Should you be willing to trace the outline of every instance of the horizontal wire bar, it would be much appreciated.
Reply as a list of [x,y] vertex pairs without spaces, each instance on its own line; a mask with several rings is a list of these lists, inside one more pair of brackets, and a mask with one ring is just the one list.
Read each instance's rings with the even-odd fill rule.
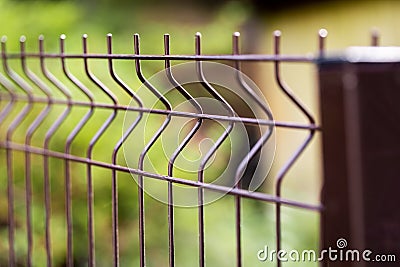
[[189,180],[165,175],[161,175],[127,167],[98,161],[73,155],[31,146],[10,142],[0,142],[0,148],[9,149],[27,152],[39,155],[44,155],[56,158],[63,159],[95,166],[102,167],[108,169],[121,171],[156,179],[168,181],[179,184],[191,186],[229,194],[241,196],[250,199],[254,199],[274,203],[279,203],[288,206],[317,211],[322,211],[323,209],[322,205],[309,204],[283,198],[259,192],[252,192],[242,189],[232,188],[225,186]]
[[132,54],[74,54],[48,53],[23,53],[25,54],[17,53],[9,53],[4,55],[8,59],[17,59],[23,56],[29,58],[37,58],[41,57],[48,58],[76,58],[80,59],[84,58],[101,59],[123,59],[130,60],[134,59],[149,60],[187,60],[191,61],[195,60],[208,61],[216,61],[220,60],[229,61],[259,61],[272,62],[276,61],[291,62],[308,63],[317,61],[318,57],[316,57],[311,54],[307,56],[301,55],[277,55],[255,54],[225,55],[146,55],[142,54],[138,55]]
[[170,110],[155,109],[140,107],[135,107],[123,105],[116,105],[112,104],[91,102],[66,100],[62,99],[49,99],[46,97],[33,96],[29,99],[26,95],[15,94],[12,96],[7,93],[0,93],[1,99],[9,99],[13,98],[17,101],[25,101],[27,102],[32,101],[36,103],[48,103],[60,105],[71,105],[87,107],[92,107],[119,110],[133,111],[153,114],[170,115],[180,117],[197,118],[231,122],[239,122],[246,124],[250,124],[266,126],[272,126],[284,128],[312,130],[320,131],[322,130],[320,126],[313,124],[304,124],[293,122],[284,122],[280,121],[259,119],[244,117],[236,117],[221,115],[204,114]]

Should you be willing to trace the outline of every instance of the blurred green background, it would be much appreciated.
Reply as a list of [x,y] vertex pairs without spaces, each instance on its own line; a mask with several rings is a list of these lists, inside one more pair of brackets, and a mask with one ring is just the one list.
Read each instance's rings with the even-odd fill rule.
[[[38,51],[37,37],[42,33],[45,37],[45,51],[59,53],[59,35],[66,34],[66,53],[82,53],[82,34],[88,34],[89,53],[106,53],[106,33],[113,33],[113,53],[133,54],[132,34],[141,34],[141,52],[145,54],[163,54],[163,33],[171,33],[171,53],[176,54],[194,54],[194,33],[201,32],[203,36],[203,54],[231,54],[231,33],[241,31],[242,52],[272,54],[272,32],[277,29],[282,31],[282,53],[303,55],[317,52],[317,33],[320,28],[328,29],[327,49],[332,52],[353,45],[370,45],[370,29],[375,26],[381,31],[381,45],[396,45],[400,43],[397,27],[399,22],[400,1],[269,1],[265,3],[261,1],[143,1],[113,0],[93,1],[32,1],[0,0],[0,35],[8,36],[7,51],[18,52],[20,35],[27,36],[27,51]],[[228,196],[205,207],[206,217],[206,258],[208,266],[233,266],[235,258],[234,204],[232,197]],[[259,262],[255,254],[266,245],[274,248],[275,232],[274,205],[243,199],[243,253],[245,266],[267,266],[268,262]],[[129,174],[119,173],[120,242],[121,266],[138,266],[138,240],[137,191],[136,184]],[[321,178],[319,135],[287,175],[283,189],[283,197],[318,204]],[[112,262],[111,231],[111,171],[93,167],[95,192],[96,262],[98,266],[110,266]],[[167,206],[146,195],[146,249],[148,266],[167,266],[168,258]],[[318,249],[318,213],[283,207],[283,249]],[[87,245],[86,168],[83,164],[71,163],[73,192],[74,256],[76,266],[87,266]],[[276,120],[305,122],[305,118],[290,103],[279,90],[274,80],[273,65],[269,63],[245,63],[243,67],[245,73],[255,81],[268,99]],[[52,215],[51,227],[54,266],[65,266],[65,234],[63,160],[51,159]],[[197,228],[197,208],[176,208],[176,266],[196,266],[198,261]],[[318,118],[318,93],[316,81],[316,68],[312,64],[286,63],[282,65],[282,75],[291,88]],[[43,191],[43,157],[32,155],[34,248],[33,255],[34,266],[45,266]],[[27,252],[25,218],[24,153],[14,152],[14,166],[17,262],[24,267]],[[277,146],[274,165],[267,181],[260,190],[267,193],[274,192],[273,179],[307,133],[277,129]],[[0,266],[8,266],[7,210],[5,150],[0,149]],[[112,145],[119,139],[123,117],[120,113],[113,125],[119,131],[107,131],[94,150],[94,159],[110,162]],[[96,111],[93,118],[73,143],[72,150],[75,155],[85,156],[85,149],[93,133],[92,129],[98,129],[110,111]],[[66,136],[80,119],[87,108],[74,108],[72,114],[51,142],[51,150],[63,151]],[[135,91],[141,84],[135,76],[133,62],[115,62],[116,72]],[[116,88],[108,73],[106,62],[93,60],[90,64],[92,72],[109,88]],[[83,99],[83,95],[64,77],[58,61],[47,59],[47,66],[71,91],[75,99]],[[27,117],[14,134],[14,140],[23,144],[26,129],[45,105],[36,104],[32,113]],[[46,121],[34,136],[33,143],[39,146],[43,141],[43,135],[64,108],[60,106],[54,108]],[[94,86],[85,78],[82,61],[70,59],[68,68],[90,88]],[[0,125],[0,140],[5,140],[6,129],[14,116],[24,105],[19,103],[11,114]],[[144,61],[143,72],[150,76],[163,68],[163,62],[149,64]],[[113,91],[124,104],[128,104],[129,97],[119,88]],[[37,60],[28,60],[29,67],[41,77]],[[10,61],[10,66],[23,77],[19,61]],[[95,90],[96,101],[110,102],[104,95]],[[301,266],[305,263],[287,262],[283,266]],[[123,157],[119,155],[118,164],[125,165]],[[0,109],[8,103],[2,99]],[[306,266],[317,266],[316,262]],[[43,94],[36,89],[34,93]]]

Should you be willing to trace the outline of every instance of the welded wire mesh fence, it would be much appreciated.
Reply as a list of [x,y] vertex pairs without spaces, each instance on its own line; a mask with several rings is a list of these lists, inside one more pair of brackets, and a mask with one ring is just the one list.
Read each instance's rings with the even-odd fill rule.
[[[1,266],[118,266],[170,265],[175,267],[187,255],[200,266],[213,266],[213,258],[227,258],[227,265],[245,266],[251,257],[258,261],[256,249],[250,256],[242,224],[251,208],[242,206],[253,200],[251,209],[258,217],[257,203],[270,203],[275,210],[268,213],[274,227],[263,240],[274,240],[277,252],[282,246],[282,205],[318,214],[321,206],[281,197],[285,175],[310,143],[320,128],[313,116],[285,83],[280,70],[281,63],[302,63],[311,65],[316,58],[323,55],[326,32],[321,30],[319,40],[319,49],[315,56],[289,56],[280,54],[280,32],[274,32],[274,53],[267,55],[240,54],[239,33],[233,35],[232,53],[224,55],[203,55],[201,51],[201,34],[195,34],[194,55],[171,55],[169,35],[164,35],[164,55],[141,55],[138,34],[133,37],[133,51],[125,54],[114,54],[112,50],[112,35],[107,35],[107,53],[95,54],[89,52],[87,35],[83,36],[83,52],[77,54],[67,53],[66,37],[62,34],[58,52],[50,53],[45,50],[43,36],[39,38],[37,52],[25,51],[25,37],[20,38],[20,51],[8,52],[6,37],[1,40],[0,105],[1,191],[0,230],[1,234],[0,261]],[[306,119],[306,123],[275,120],[262,92],[240,69],[243,62],[250,64],[257,62],[271,64],[278,90]],[[273,162],[276,129],[305,133],[305,138],[273,178],[267,175]],[[266,178],[272,184],[273,192],[268,193],[259,188]],[[223,202],[225,198],[232,202],[210,210],[206,204]],[[228,237],[224,236],[224,226],[234,229]],[[194,239],[190,236],[187,226],[196,228]],[[262,236],[263,230],[259,229],[250,239]],[[193,207],[184,216],[181,207]],[[262,223],[256,222],[256,228],[263,228]],[[222,225],[212,232],[212,225]],[[147,78],[143,68],[151,74]],[[205,219],[212,214],[214,219]]]

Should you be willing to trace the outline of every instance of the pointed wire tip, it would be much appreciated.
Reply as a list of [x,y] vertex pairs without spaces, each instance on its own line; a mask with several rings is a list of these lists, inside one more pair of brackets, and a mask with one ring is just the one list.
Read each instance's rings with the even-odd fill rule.
[[380,33],[378,28],[374,27],[373,27],[370,32],[372,33],[370,34],[374,37],[379,37],[379,35]]
[[7,42],[7,36],[2,36],[1,39],[2,44],[3,43]]
[[23,35],[22,35],[19,40],[21,41],[19,42],[25,42],[26,41],[26,37]]
[[140,38],[139,34],[137,33],[136,32],[133,36],[134,52],[135,54],[139,54]]
[[240,32],[234,32],[233,35],[235,37],[239,37],[240,36]]
[[325,29],[323,28],[319,30],[318,33],[321,38],[326,38],[328,35],[328,31]]
[[275,37],[280,37],[281,35],[281,31],[279,30],[275,30],[273,34]]
[[371,46],[379,46],[380,33],[378,28],[374,27],[370,30],[371,42]]
[[61,34],[60,37],[61,40],[65,40],[66,39],[66,35],[65,34]]

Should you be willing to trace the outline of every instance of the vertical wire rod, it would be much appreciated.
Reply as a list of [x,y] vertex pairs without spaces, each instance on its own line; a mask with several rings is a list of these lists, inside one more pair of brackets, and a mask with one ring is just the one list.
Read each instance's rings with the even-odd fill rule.
[[[118,189],[117,170],[114,168],[112,168],[112,233],[114,267],[119,267],[119,245],[118,222]],[[110,75],[117,84],[131,97],[132,101],[136,102],[139,107],[142,108],[143,104],[141,99],[116,75],[113,65],[113,61],[111,57],[109,57],[108,62],[108,66]],[[112,162],[115,166],[117,163],[117,155],[122,146],[124,142],[133,131],[139,123],[143,116],[143,112],[140,112],[134,121],[123,134],[114,147],[112,155]],[[112,56],[112,35],[108,33],[107,38],[107,46],[108,54]]]
[[[45,134],[44,143],[44,149],[48,150],[51,139],[56,131],[66,119],[70,113],[72,105],[71,104],[71,94],[67,88],[57,79],[56,79],[54,75],[47,70],[44,59],[45,59],[44,54],[44,37],[42,34],[39,38],[39,55],[41,71],[46,79],[50,81],[65,97],[67,100],[67,106],[65,110],[61,113],[48,130]],[[67,245],[67,253],[66,258],[67,267],[72,267],[70,261],[72,264],[72,251],[68,249]],[[44,154],[44,164],[45,166],[49,163],[47,159],[48,155]],[[71,261],[67,260],[71,258]]]
[[[265,143],[269,140],[272,135],[273,131],[273,125],[270,125],[268,131],[264,134],[261,137],[242,160],[239,164],[235,174],[235,187],[241,189],[241,178],[248,164],[262,148]],[[252,98],[271,121],[273,120],[272,114],[268,107],[254,91],[245,81],[243,78],[243,75],[241,71],[241,65],[239,61],[235,61],[235,67],[237,71],[236,73],[237,79],[243,90]],[[235,196],[236,227],[237,259],[237,266],[242,266],[241,243],[241,196]],[[240,35],[237,31],[233,34],[233,38],[232,49],[233,55],[240,55],[239,41]]]
[[[87,188],[88,222],[89,253],[89,266],[91,267],[95,266],[95,257],[94,214],[94,196],[92,174],[92,168],[91,164],[87,164]],[[110,126],[116,117],[117,113],[117,109],[113,109],[113,111],[106,120],[96,132],[93,136],[89,143],[87,150],[87,158],[92,159],[93,148],[100,138],[106,131]],[[84,56],[84,67],[86,74],[91,81],[111,100],[114,106],[118,106],[118,101],[115,95],[95,76],[90,72],[88,63],[88,59]],[[87,55],[88,51],[87,40],[88,37],[85,33],[82,38],[83,42],[83,54]]]
[[[204,267],[205,265],[205,244],[204,223],[204,191],[202,188],[198,188],[198,216],[199,238],[199,265],[200,267]],[[195,50],[196,55],[200,54],[201,52],[201,35],[200,33],[196,33],[195,40]],[[198,180],[200,183],[203,177],[202,175],[198,177]],[[196,64],[197,70],[197,72],[199,72],[198,65],[199,63]]]
[[[311,141],[314,135],[315,131],[314,129],[310,129],[310,133],[297,149],[291,157],[280,170],[277,175],[275,187],[276,195],[277,197],[281,197],[281,189],[283,180],[286,174]],[[315,119],[307,109],[297,98],[291,91],[290,89],[283,81],[280,74],[280,66],[279,61],[274,61],[274,67],[275,79],[279,87],[283,92],[292,102],[306,117],[311,125],[315,125]],[[276,243],[277,251],[280,251],[281,247],[281,203],[276,203]],[[281,31],[274,31],[274,51],[277,57],[280,53],[280,43]],[[279,267],[283,266],[281,260],[277,257],[277,266]],[[321,51],[321,43],[322,45],[321,36],[319,40],[320,48],[320,53],[324,54],[324,51]]]
[[[6,45],[7,37],[2,37],[1,42],[1,49],[3,68],[7,76],[13,81],[27,94],[28,100],[27,104],[21,109],[7,129],[6,138],[7,143],[11,142],[13,134],[16,129],[26,117],[33,107],[32,102],[32,91],[29,85],[17,74],[9,68],[7,60]],[[7,187],[8,209],[8,228],[9,256],[9,266],[14,267],[16,263],[15,254],[15,228],[14,205],[14,179],[12,159],[13,156],[12,149],[6,147],[7,173]],[[49,237],[47,234],[49,229],[46,227],[46,240],[47,262],[48,266],[51,266],[51,258],[49,246]],[[47,217],[49,214],[46,214],[46,219]]]
[[[52,101],[52,97],[50,88],[33,73],[29,69],[26,62],[25,52],[25,43],[26,39],[23,35],[20,40],[21,63],[24,74],[46,95],[47,101],[46,106],[39,114],[36,118],[28,127],[25,138],[25,146],[31,146],[32,137],[35,132],[43,122],[48,115],[51,110]],[[28,245],[27,258],[27,266],[32,266],[32,247],[33,243],[32,224],[32,216],[31,212],[32,198],[31,168],[31,154],[27,151],[25,154],[25,177],[26,209],[27,244]],[[47,157],[45,155],[44,170],[44,176],[48,177],[49,175],[48,163],[46,164]],[[49,178],[44,178],[47,180]]]
[[[10,178],[12,178],[12,167],[9,160],[11,151],[6,147],[6,153],[7,175],[7,191],[8,213],[8,217],[9,251],[9,265],[14,267],[15,261],[14,249],[13,242],[13,231],[11,231],[11,225],[15,226],[14,225],[13,218],[13,210],[10,210],[13,205],[10,205],[9,201],[12,196],[13,189],[12,186],[12,182],[10,182]],[[5,108],[1,111],[0,116],[0,126],[4,120],[11,112],[14,108],[14,105],[16,101],[15,90],[14,85],[5,77],[0,73],[0,82],[4,87],[9,94],[10,94],[11,98],[9,102]],[[3,37],[2,41],[5,38]]]
[[[168,181],[168,215],[169,237],[169,264],[171,267],[175,265],[175,261],[174,236],[174,214],[173,191],[173,183]],[[169,160],[168,167],[168,175],[172,177],[173,175],[173,170],[175,161],[179,155],[194,136],[201,126],[203,120],[199,118],[196,123],[178,146],[171,156]],[[165,66],[167,78],[178,91],[178,92],[184,96],[197,111],[198,113],[202,113],[202,109],[199,103],[177,82],[172,73],[171,68],[170,60],[165,60]],[[170,55],[170,37],[167,33],[164,36],[164,43],[165,55]]]
[[[241,200],[240,196],[236,196],[234,197],[235,209],[235,223],[236,245],[236,265],[237,267],[241,267],[242,265],[242,259],[241,238]],[[235,32],[232,37],[232,44],[233,54],[239,54],[239,38],[240,34],[237,32]],[[241,189],[241,184],[239,180],[238,182],[238,176],[237,178],[235,174],[235,188]],[[239,68],[239,63],[238,61],[236,68],[237,66],[238,71],[240,71]]]
[[[211,148],[210,148],[202,159],[198,169],[198,181],[203,183],[204,179],[204,171],[207,164],[212,157],[227,138],[233,129],[234,123],[230,122],[222,134],[218,137],[216,141]],[[199,208],[199,230],[200,234],[199,238],[200,254],[200,267],[205,265],[204,259],[205,261],[204,242],[204,191],[200,190],[198,191],[199,198],[199,205],[202,205]],[[224,104],[224,108],[229,112],[231,116],[234,116],[234,111],[228,103],[222,96],[218,94],[216,90],[207,82],[203,71],[201,62],[197,62],[196,66],[196,70],[200,79],[202,86],[213,96],[219,100]],[[196,54],[201,54],[201,34],[197,33],[195,37],[195,49]]]
[[[138,192],[139,214],[139,238],[140,266],[143,267],[145,266],[145,239],[144,216],[144,183],[142,175],[138,175]],[[146,144],[139,157],[138,167],[139,171],[144,169],[144,160],[147,154],[156,141],[157,141],[167,127],[170,122],[171,118],[171,114],[168,114],[162,124],[151,138],[150,141]],[[171,105],[165,97],[143,76],[141,69],[140,60],[136,58],[135,63],[136,73],[139,79],[161,102],[169,112],[172,108]],[[140,46],[139,35],[135,33],[134,38],[134,51],[135,55],[140,55]]]
[[[201,267],[205,266],[205,247],[204,224],[204,192],[203,188],[198,188],[198,203],[199,237],[199,264]],[[224,104],[224,108],[229,112],[231,116],[234,116],[234,111],[227,101],[215,90],[207,80],[204,75],[203,66],[201,61],[196,61],[196,71],[199,78],[201,84],[213,97],[219,101]],[[234,125],[234,122],[229,122],[228,126],[222,134],[216,144],[215,149],[212,148],[205,157],[202,162],[199,168],[198,177],[199,182],[204,182],[204,168],[211,157],[215,152],[218,148],[228,136],[232,130]],[[195,55],[201,55],[201,33],[197,32],[195,36]]]
[[[64,55],[65,49],[65,41],[66,37],[64,34],[60,36],[60,45],[61,61],[62,69],[66,77],[87,97],[91,105],[89,109],[67,137],[64,149],[64,154],[71,154],[71,146],[73,141],[78,134],[86,124],[89,120],[93,114],[94,110],[93,105],[94,101],[94,97],[92,93],[73,75],[68,71]],[[65,159],[65,203],[67,231],[67,267],[73,267],[73,232],[72,209],[72,202],[71,191],[72,187],[71,182],[70,161],[67,159]]]

